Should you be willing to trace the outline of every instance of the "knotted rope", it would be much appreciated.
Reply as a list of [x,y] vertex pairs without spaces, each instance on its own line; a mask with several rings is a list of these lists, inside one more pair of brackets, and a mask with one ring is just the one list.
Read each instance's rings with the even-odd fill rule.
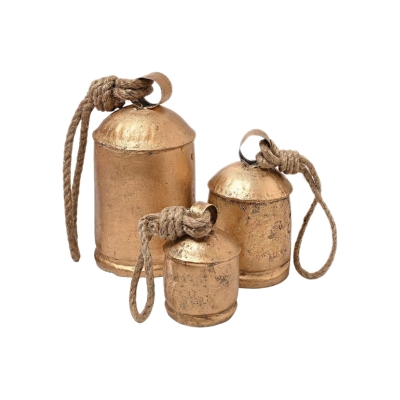
[[[153,90],[152,86],[153,80],[146,78],[141,78],[132,80],[124,79],[120,79],[115,76],[110,76],[93,81],[89,88],[87,95],[80,103],[73,117],[67,133],[64,149],[63,180],[64,188],[64,197],[65,217],[69,246],[72,259],[77,262],[80,258],[80,253],[78,244],[77,223],[77,212],[80,181],[83,167],[91,112],[96,108],[100,111],[113,111],[124,106],[125,101],[137,102],[140,99],[150,94]],[[81,122],[80,139],[72,188],[71,185],[71,169],[73,142],[79,124]]]
[[[267,141],[265,139],[259,142],[261,151],[256,156],[257,163],[261,169],[277,168],[282,172],[286,174],[294,174],[301,172],[307,181],[315,197],[308,212],[305,216],[295,244],[294,253],[294,264],[296,269],[300,275],[308,279],[317,279],[324,275],[330,267],[334,259],[337,247],[337,233],[335,221],[328,207],[322,198],[321,193],[321,183],[318,175],[312,163],[305,157],[301,155],[296,151],[286,150],[279,150],[272,140]],[[327,261],[319,271],[312,273],[308,272],[302,268],[299,255],[303,237],[308,224],[317,204],[320,204],[327,217],[330,224],[332,235],[332,246],[330,254]]]
[[[192,218],[188,209],[178,206],[165,208],[159,213],[153,214],[149,214],[141,218],[138,225],[138,229],[141,246],[131,282],[129,302],[132,316],[137,322],[144,322],[150,314],[154,303],[155,294],[153,269],[152,260],[149,244],[153,236],[157,235],[163,239],[168,239],[173,241],[185,234],[187,234],[194,238],[201,238],[207,236],[210,232],[214,224],[209,210],[205,210],[202,216],[198,218]],[[144,265],[145,270],[147,289],[147,299],[143,310],[140,314],[137,308],[137,287],[143,267]]]

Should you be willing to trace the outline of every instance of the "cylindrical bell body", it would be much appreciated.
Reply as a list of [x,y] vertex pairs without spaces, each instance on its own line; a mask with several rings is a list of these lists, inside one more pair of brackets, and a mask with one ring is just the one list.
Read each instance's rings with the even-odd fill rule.
[[216,206],[219,212],[216,226],[227,233],[238,242],[242,249],[240,256],[240,288],[259,288],[271,286],[280,283],[288,276],[289,270],[291,247],[291,215],[289,195],[292,191],[292,186],[283,174],[273,169],[264,169],[241,162],[236,162],[222,169],[208,183],[210,192],[208,201]]
[[[180,116],[162,105],[151,109],[136,109],[133,105],[116,111],[106,118],[93,134],[94,143],[95,207],[95,238],[96,242],[95,259],[99,267],[120,276],[131,276],[136,263],[140,245],[138,234],[138,222],[141,217],[167,207],[178,205],[189,207],[195,200],[195,174],[194,141],[195,133]],[[155,276],[162,276],[164,259],[163,247],[164,241],[155,237],[150,244],[153,260]]]
[[200,239],[194,239],[188,236],[184,236],[173,243],[169,241],[164,244],[165,258],[164,277],[165,305],[169,316],[179,323],[191,326],[203,327],[219,324],[230,319],[236,310],[239,285],[239,260],[240,246],[226,234],[215,228],[207,237]]

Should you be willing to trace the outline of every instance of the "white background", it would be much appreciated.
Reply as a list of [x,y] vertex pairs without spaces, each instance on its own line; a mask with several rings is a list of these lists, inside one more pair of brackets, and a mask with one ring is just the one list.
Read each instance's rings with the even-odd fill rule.
[[[1,263],[0,398],[5,399],[217,399],[235,398],[257,399],[399,399],[399,333],[399,183],[398,150],[400,91],[400,9],[397,1],[201,1],[131,1],[64,2],[28,1],[3,3],[1,13],[1,184]],[[323,183],[323,195],[338,225],[338,255],[329,273],[315,282],[300,278],[292,264],[289,279],[274,288],[240,291],[237,312],[229,322],[212,328],[197,329],[181,326],[168,317],[164,308],[162,280],[157,279],[155,308],[145,324],[134,323],[128,308],[129,280],[98,270],[93,259],[93,142],[89,140],[79,203],[79,239],[82,257],[78,264],[70,260],[64,224],[62,184],[63,143],[70,119],[93,79],[111,75],[132,79],[153,71],[161,71],[171,79],[175,90],[167,106],[180,114],[196,131],[197,199],[208,200],[207,181],[222,167],[237,160],[239,139],[251,128],[264,129],[281,149],[297,149],[314,163]],[[319,208],[306,235],[300,259],[307,269],[316,270],[323,264],[330,250],[330,231],[323,214]],[[302,176],[289,176],[295,190],[292,196],[293,242],[313,195]],[[91,133],[107,114],[94,110],[90,128]],[[244,149],[249,157],[257,151],[257,138]]]

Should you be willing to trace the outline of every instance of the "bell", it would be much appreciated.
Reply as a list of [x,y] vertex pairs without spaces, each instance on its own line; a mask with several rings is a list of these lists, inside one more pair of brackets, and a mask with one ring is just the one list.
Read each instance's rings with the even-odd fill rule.
[[[178,114],[160,105],[154,108],[137,108],[132,105],[115,112],[105,119],[92,135],[95,143],[94,158],[95,192],[95,236],[96,244],[95,257],[98,267],[121,276],[131,276],[140,246],[140,242],[137,233],[137,221],[143,216],[168,206],[177,205],[188,207],[193,203],[195,195],[194,178],[194,145],[195,133]],[[162,248],[164,241],[156,237],[150,246],[154,262],[154,276],[162,276],[164,256]]]
[[243,160],[229,165],[217,173],[208,183],[210,193],[208,201],[218,208],[219,216],[215,226],[224,231],[240,244],[242,250],[239,257],[240,271],[239,281],[241,288],[261,288],[275,285],[285,280],[289,273],[291,246],[291,212],[289,196],[292,191],[292,185],[283,174],[273,169],[262,169],[250,162]]
[[[216,325],[229,320],[236,310],[239,285],[239,259],[240,247],[234,240],[221,230],[214,228],[206,237],[195,239],[186,235],[173,242],[168,240],[164,245],[165,259],[164,277],[165,307],[170,317],[181,324],[192,326],[201,327]],[[190,212],[193,217],[200,217],[206,209],[211,212],[214,224],[217,218],[217,210],[214,205],[198,202],[191,207]]]
[[[252,130],[243,137],[240,147],[248,137],[255,135],[264,138],[260,143],[260,151],[253,162],[246,159],[239,148],[240,162],[233,163],[219,171],[209,182],[209,202],[215,204],[220,212],[216,226],[226,232],[241,245],[242,250],[240,254],[240,288],[261,288],[275,285],[285,280],[289,273],[291,246],[291,213],[289,196],[293,187],[283,174],[291,174],[302,173],[314,195],[314,199],[304,219],[294,246],[294,266],[301,276],[307,279],[317,279],[323,276],[329,269],[334,260],[337,247],[337,233],[335,221],[321,194],[321,182],[314,166],[307,158],[296,151],[279,149],[266,133],[260,130]],[[302,267],[300,261],[300,251],[302,240],[310,219],[319,203],[329,222],[332,235],[332,246],[328,259],[318,271],[309,272]]]
[[[155,212],[167,206],[178,205],[189,207],[193,203],[195,196],[194,176],[195,170],[194,144],[195,132],[179,115],[160,104],[169,99],[173,88],[167,77],[159,73],[154,73],[132,81],[115,79],[111,85],[104,77],[101,84],[103,98],[110,92],[103,102],[106,106],[112,99],[121,108],[127,98],[134,104],[119,109],[107,117],[94,132],[95,228],[95,259],[98,266],[104,270],[120,276],[132,276],[140,246],[137,230],[137,223],[142,216]],[[164,241],[156,237],[150,246],[154,261],[154,276],[162,276],[164,259],[163,247]],[[153,80],[160,85],[162,97],[158,104],[150,104],[142,96],[143,90],[147,95],[151,90]],[[99,83],[95,80],[87,96],[95,107],[99,101],[97,97]],[[76,239],[73,233],[69,236],[71,255]],[[104,110],[109,111],[116,108],[115,104]],[[122,97],[122,103],[117,103]],[[79,255],[73,259],[79,259]]]
[[[180,206],[168,207],[157,213],[150,214],[141,218],[138,225],[138,232],[141,239],[141,245],[136,266],[132,276],[129,300],[131,314],[135,321],[140,323],[145,321],[149,316],[154,305],[155,291],[152,256],[148,245],[154,237],[159,236],[169,240],[164,245],[165,258],[164,277],[165,306],[170,317],[182,324],[191,326],[202,327],[210,326],[222,323],[230,319],[236,310],[239,285],[239,259],[240,247],[228,235],[214,227],[217,216],[217,210],[214,205],[201,202],[197,202],[189,209]],[[147,290],[147,301],[141,313],[137,307],[137,291],[141,270],[145,271]]]

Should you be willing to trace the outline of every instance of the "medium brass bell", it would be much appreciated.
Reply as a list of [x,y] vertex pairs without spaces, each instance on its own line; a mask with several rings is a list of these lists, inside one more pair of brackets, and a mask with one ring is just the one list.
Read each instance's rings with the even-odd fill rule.
[[[237,307],[237,301],[239,285],[239,259],[240,247],[234,240],[221,230],[214,228],[205,238],[195,239],[189,236],[184,236],[173,242],[168,240],[164,245],[165,259],[164,278],[165,306],[169,316],[178,322],[185,325],[201,327],[216,325],[224,322],[231,318]],[[190,211],[193,217],[199,217],[207,210],[211,211],[215,223],[217,216],[217,210],[214,205],[198,202],[191,207]]]
[[[95,257],[98,266],[104,270],[120,276],[132,276],[140,246],[137,230],[137,223],[142,216],[172,205],[191,206],[195,197],[195,159],[194,146],[195,132],[179,115],[160,104],[169,99],[173,88],[167,77],[159,73],[153,73],[133,81],[115,79],[109,90],[107,80],[102,82],[103,98],[110,90],[111,94],[104,102],[122,98],[131,100],[133,105],[123,107],[109,115],[93,133],[94,145],[95,215],[95,240],[96,244]],[[160,85],[162,98],[158,104],[150,104],[143,97],[135,98],[135,85],[151,84],[154,80]],[[164,241],[156,237],[151,245],[154,262],[155,276],[162,276],[164,259],[163,247]],[[69,236],[71,255],[76,239],[73,232]],[[87,97],[93,97],[97,90],[96,80],[91,87],[95,86],[95,90],[90,90]],[[96,107],[97,97],[92,102]],[[77,261],[80,255],[72,257]]]
[[[245,158],[239,148],[240,162],[236,162],[222,169],[209,182],[209,202],[216,205],[220,214],[215,226],[224,231],[240,244],[242,250],[240,254],[240,288],[261,288],[275,285],[285,280],[289,273],[291,249],[291,212],[289,196],[293,187],[283,174],[303,173],[315,197],[305,217],[294,247],[294,264],[299,274],[308,279],[317,279],[325,274],[334,260],[337,244],[337,235],[335,222],[326,204],[322,198],[320,180],[313,164],[306,158],[296,151],[286,150],[279,150],[265,132],[258,130],[252,130],[245,135],[240,145],[249,137],[255,135],[264,138],[260,143],[261,150],[257,155],[257,160],[251,161]],[[320,270],[310,273],[301,267],[299,254],[304,233],[317,204],[321,205],[330,224],[332,235],[332,248],[328,259]]]
[[226,232],[241,245],[242,249],[239,257],[240,261],[240,288],[259,288],[271,286],[280,283],[288,276],[289,270],[291,247],[291,213],[289,196],[292,191],[292,186],[283,174],[273,169],[264,170],[248,163],[240,161],[229,165],[221,170],[209,181],[208,186],[210,191],[208,201],[218,207],[219,215],[216,227]]

